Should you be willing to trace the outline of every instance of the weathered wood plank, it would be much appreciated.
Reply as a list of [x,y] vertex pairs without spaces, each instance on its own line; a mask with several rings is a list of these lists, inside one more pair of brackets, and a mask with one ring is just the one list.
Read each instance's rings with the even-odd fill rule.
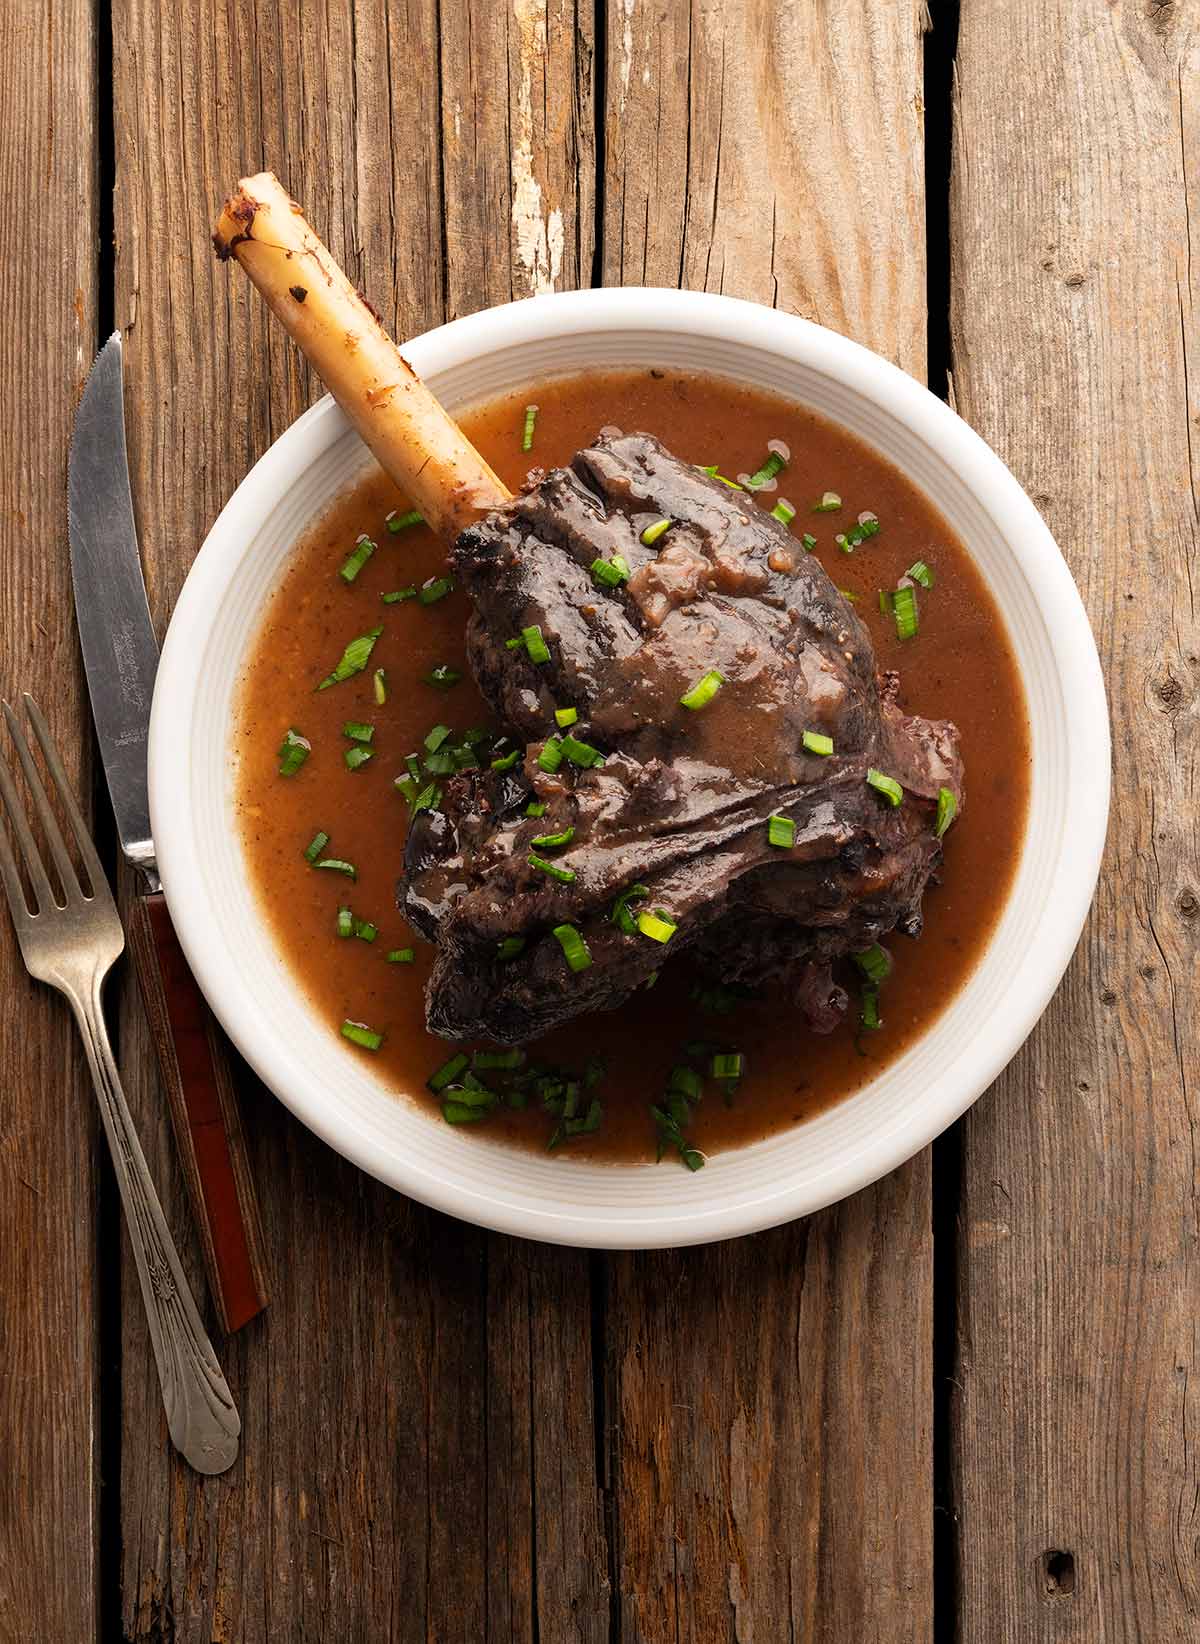
[[[199,1481],[167,1456],[132,1274],[125,1281],[124,1622],[131,1638],[206,1640],[483,1638],[607,1638],[608,1608],[592,1431],[588,1265],[582,1256],[493,1239],[404,1202],[338,1161],[263,1093],[248,1088],[246,1117],[275,1275],[271,1309],[223,1350],[245,1420],[244,1460],[222,1481]],[[117,320],[129,326],[134,481],[155,616],[162,621],[207,526],[248,465],[318,391],[247,287],[213,264],[207,234],[215,204],[237,175],[270,164],[281,172],[390,324],[403,334],[550,282],[575,285],[590,254],[591,25],[568,5],[515,0],[510,11],[456,0],[294,7],[281,0],[205,0],[200,4],[117,0]],[[186,1216],[139,1008],[129,1001],[124,1024],[125,1065],[173,1225],[187,1238]],[[449,278],[442,258],[443,211],[455,239]]]
[[[32,1637],[91,1640],[97,1628],[97,1355],[96,1126],[93,1094],[75,1029],[61,999],[29,980],[20,962],[5,908],[0,908],[0,1067],[4,1073],[0,1110],[0,1639],[9,1644]],[[65,527],[65,462],[73,411],[96,345],[95,49],[91,7],[83,0],[54,5],[30,2],[0,10],[0,105],[14,114],[0,123],[0,234],[8,251],[0,303],[0,694],[11,701],[24,689],[40,698],[87,810],[91,777],[90,735],[77,650]]]
[[[624,1637],[648,1644],[664,1640],[927,1640],[932,1632],[931,1267],[929,1160],[925,1155],[875,1188],[808,1222],[712,1250],[614,1259],[609,1281],[611,1466],[618,1521],[618,1574]],[[631,0],[609,10],[603,271],[608,282],[694,285],[777,305],[846,331],[923,377],[926,327],[923,214],[920,7],[842,0],[818,8],[702,3],[669,8]]]
[[1105,866],[1093,917],[1065,985],[1030,1044],[966,1124],[955,1452],[961,1559],[959,1635],[965,1644],[1194,1639],[1200,1626],[1197,1313],[1200,1308],[1196,1160],[1200,879],[1196,819],[1200,639],[1193,591],[1198,523],[1194,447],[1200,414],[1193,363],[1200,354],[1192,224],[1200,219],[1200,69],[1194,8],[1182,5],[1045,5],[1016,1],[964,5],[958,60],[957,134],[952,198],[955,384],[960,411],[1002,452],[1039,503],[1071,562],[1101,644],[1115,727],[1115,801]]

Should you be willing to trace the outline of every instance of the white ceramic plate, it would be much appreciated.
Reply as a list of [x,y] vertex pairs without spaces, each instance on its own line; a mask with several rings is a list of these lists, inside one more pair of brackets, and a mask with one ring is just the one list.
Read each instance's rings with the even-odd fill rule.
[[1110,737],[1103,684],[1089,624],[1066,565],[1038,513],[1000,459],[947,407],[901,371],[846,339],[801,320],[720,296],[621,288],[541,297],[467,317],[414,340],[404,352],[451,410],[550,375],[591,368],[658,365],[719,373],[807,404],[869,441],[925,490],[966,544],[1005,612],[1029,703],[1034,763],[1027,834],[1009,901],[985,955],[963,989],[922,1038],[860,1093],[783,1135],[718,1155],[697,1175],[665,1165],[603,1165],[520,1152],[446,1125],[423,1091],[401,1100],[377,1083],[370,1063],[309,1014],[254,905],[232,817],[230,726],[236,676],[290,552],[307,525],[363,469],[364,449],[332,401],[323,399],[281,437],[244,480],[212,528],[181,594],[161,655],[150,736],[151,812],[163,885],[187,957],[218,1017],[263,1080],[316,1134],[367,1171],[422,1201],[476,1223],[539,1239],[606,1247],[681,1245],[746,1233],[811,1212],[871,1182],[913,1155],[964,1111],[1010,1060],[1046,1006],[1074,949],[1094,888],[1107,819]]

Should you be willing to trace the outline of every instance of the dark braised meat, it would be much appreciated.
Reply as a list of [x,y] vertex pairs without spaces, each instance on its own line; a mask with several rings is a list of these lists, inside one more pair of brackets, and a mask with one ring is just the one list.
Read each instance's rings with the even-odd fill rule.
[[[847,1005],[832,965],[895,930],[920,934],[922,895],[942,856],[934,822],[940,787],[964,799],[956,728],[904,715],[895,703],[895,680],[879,680],[869,634],[814,557],[748,496],[673,458],[650,436],[609,434],[457,540],[452,561],[475,606],[467,637],[471,664],[487,701],[524,753],[511,770],[458,775],[445,783],[441,811],[419,815],[410,833],[400,897],[403,912],[439,950],[427,994],[428,1026],[443,1037],[522,1043],[581,1013],[616,1007],[667,962],[692,949],[730,982],[784,981],[801,1019],[820,1031],[833,1027]],[[538,758],[555,735],[555,708],[579,711],[566,735],[603,755],[603,764],[542,770]],[[586,944],[592,964],[572,971],[554,929],[572,925]],[[711,669],[725,681],[706,706],[690,711],[679,700]],[[622,556],[630,578],[614,589],[598,587],[591,566]],[[540,664],[506,642],[536,624],[550,656]],[[637,928],[636,914],[660,912],[677,928],[664,944]],[[892,776],[905,791],[897,807],[867,782],[869,769]],[[790,848],[770,843],[768,820],[774,814],[795,823]],[[805,750],[806,730],[833,738],[831,757]],[[652,548],[640,536],[658,518],[674,522]],[[531,853],[571,877],[565,883],[529,861]],[[569,831],[566,845],[538,847],[533,840]],[[636,885],[622,925],[613,905]],[[546,805],[539,818],[525,815],[530,800]]]

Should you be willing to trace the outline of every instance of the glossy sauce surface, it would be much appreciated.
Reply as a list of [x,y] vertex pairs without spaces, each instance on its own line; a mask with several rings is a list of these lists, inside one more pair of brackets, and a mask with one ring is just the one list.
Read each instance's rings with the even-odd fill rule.
[[[699,1040],[745,1052],[747,1075],[730,1103],[711,1082],[695,1111],[690,1140],[708,1153],[783,1129],[862,1086],[928,1026],[969,975],[999,914],[1018,857],[1028,798],[1029,742],[1024,699],[998,611],[974,567],[940,515],[897,470],[841,429],[784,401],[711,378],[645,371],[570,377],[519,391],[460,417],[464,430],[514,489],[530,465],[562,464],[605,425],[654,433],[683,460],[718,464],[726,476],[757,469],[771,439],[786,443],[791,459],[767,505],[784,496],[798,509],[792,531],[817,537],[816,554],[870,627],[880,670],[899,669],[904,709],[958,724],[966,772],[966,808],[947,836],[943,877],[925,896],[925,932],[918,941],[890,940],[896,966],[881,995],[882,1030],[863,1035],[853,1006],[846,1025],[824,1038],[791,1023],[767,998],[718,1017],[704,1013],[690,996],[698,979],[686,960],[665,967],[658,985],[613,1013],[580,1019],[529,1050],[532,1060],[579,1069],[591,1055],[604,1058],[603,1125],[561,1148],[560,1157],[653,1158],[656,1134],[647,1104],[659,1101],[683,1042]],[[463,730],[490,722],[464,661],[465,597],[460,590],[431,606],[380,603],[384,592],[420,583],[444,569],[444,550],[422,526],[390,534],[384,516],[406,502],[374,469],[298,542],[245,667],[233,728],[236,804],[246,868],[277,942],[313,1009],[335,1035],[344,1019],[368,1023],[385,1035],[375,1063],[396,1094],[435,1107],[424,1082],[454,1049],[425,1032],[422,991],[431,956],[395,910],[395,884],[402,862],[408,809],[392,782],[435,723]],[[877,600],[919,558],[929,563],[936,585],[920,595],[920,632],[903,643]],[[555,1122],[533,1103],[527,1112],[499,1108],[483,1123],[516,1144],[544,1147]],[[314,690],[353,638],[378,625],[383,627],[366,671],[323,692]],[[355,863],[358,881],[309,867],[302,852],[319,829],[331,835],[325,854]],[[344,724],[356,721],[374,724],[373,758],[357,771],[346,769]],[[310,739],[313,751],[295,777],[279,776],[278,748],[289,726]],[[867,509],[879,516],[882,529],[847,556],[833,543]],[[379,546],[352,585],[337,574],[363,531]],[[340,906],[379,926],[374,943],[335,934]],[[445,662],[464,676],[448,692],[434,689],[421,676]],[[524,406],[539,405],[533,452],[520,451]],[[838,512],[814,513],[811,504],[828,490],[844,499]],[[388,701],[376,704],[371,673],[385,669]],[[412,965],[386,964],[388,950],[415,947]],[[346,1044],[346,1056],[371,1054]]]

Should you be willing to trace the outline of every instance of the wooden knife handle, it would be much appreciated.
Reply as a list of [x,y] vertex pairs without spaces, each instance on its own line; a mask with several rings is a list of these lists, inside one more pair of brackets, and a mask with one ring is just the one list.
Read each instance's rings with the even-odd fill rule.
[[227,1046],[191,972],[176,936],[162,893],[139,897],[129,921],[129,940],[169,1102],[178,1150],[198,1227],[212,1295],[225,1333],[239,1329],[266,1306],[268,1298],[262,1231],[236,1099]]

